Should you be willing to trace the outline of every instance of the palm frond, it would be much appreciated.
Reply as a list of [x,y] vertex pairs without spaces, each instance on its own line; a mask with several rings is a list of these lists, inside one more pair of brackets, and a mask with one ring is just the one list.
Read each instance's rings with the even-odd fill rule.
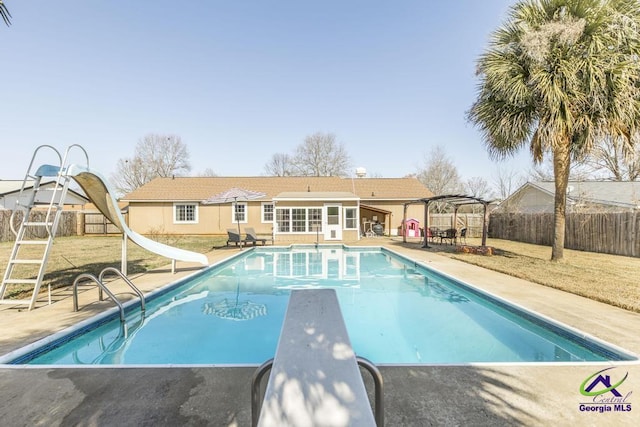
[[11,25],[10,17],[11,18],[12,17],[8,9],[7,9],[5,4],[0,0],[0,15],[7,26]]

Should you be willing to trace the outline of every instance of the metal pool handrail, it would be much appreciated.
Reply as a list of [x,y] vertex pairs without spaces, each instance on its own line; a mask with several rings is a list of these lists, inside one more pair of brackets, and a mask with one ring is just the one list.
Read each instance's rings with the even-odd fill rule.
[[108,273],[114,273],[117,275],[131,287],[133,291],[137,294],[140,299],[142,313],[146,312],[145,311],[145,298],[143,293],[119,270],[113,267],[107,267],[101,271],[99,277],[99,281],[104,284],[104,276]]
[[[372,377],[374,382],[374,386],[375,406],[374,404],[375,419],[377,427],[384,427],[384,421],[383,379],[382,376],[376,365],[364,357],[356,356],[356,360],[358,365],[368,371]],[[261,385],[263,377],[273,368],[274,357],[265,362],[255,370],[252,376],[251,391],[251,403],[252,427],[254,427],[258,425],[263,396],[261,394]]]
[[73,302],[74,312],[78,312],[78,300],[77,287],[79,282],[83,279],[88,279],[96,283],[100,289],[104,291],[112,300],[118,307],[120,312],[120,321],[124,323],[125,322],[124,309],[123,305],[107,287],[95,276],[87,273],[83,273],[78,276],[74,281],[73,286]]

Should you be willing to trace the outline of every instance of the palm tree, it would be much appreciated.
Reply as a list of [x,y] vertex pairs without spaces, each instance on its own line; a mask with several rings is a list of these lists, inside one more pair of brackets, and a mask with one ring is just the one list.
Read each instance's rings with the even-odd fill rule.
[[563,260],[566,194],[571,163],[589,153],[599,142],[608,137],[618,138],[623,141],[625,150],[631,151],[640,138],[640,2],[636,0],[524,0],[512,6],[506,25],[492,33],[489,47],[478,59],[477,72],[480,79],[477,98],[466,117],[479,128],[490,155],[495,158],[506,158],[528,144],[535,163],[539,164],[546,155],[552,157],[555,183],[554,234],[551,261]]
[[5,4],[4,6],[3,0],[0,0],[0,15],[7,26],[11,24],[10,20],[11,16],[10,12],[8,10]]

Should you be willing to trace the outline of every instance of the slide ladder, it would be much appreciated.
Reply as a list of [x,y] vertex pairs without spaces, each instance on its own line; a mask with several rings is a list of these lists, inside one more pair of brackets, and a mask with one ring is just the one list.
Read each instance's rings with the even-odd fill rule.
[[[82,146],[70,145],[63,156],[53,146],[41,145],[34,151],[31,162],[23,181],[16,205],[10,218],[10,228],[16,237],[0,287],[0,304],[19,305],[27,305],[29,310],[33,309],[36,303],[64,204],[71,177],[65,174],[69,151],[74,147],[78,147],[83,151]],[[43,164],[34,171],[34,163],[40,151],[49,149],[54,152],[57,160],[55,165]],[[31,288],[32,294],[30,299],[8,299],[9,288],[19,291]],[[54,178],[52,187],[49,181],[43,182],[47,178]],[[48,296],[51,304],[51,290],[49,285]],[[32,187],[31,195],[27,196],[28,187]]]

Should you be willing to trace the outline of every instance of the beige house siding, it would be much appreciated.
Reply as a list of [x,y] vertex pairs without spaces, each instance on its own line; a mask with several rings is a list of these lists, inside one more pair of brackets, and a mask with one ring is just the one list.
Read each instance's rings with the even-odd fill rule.
[[[129,227],[136,232],[143,234],[151,234],[155,233],[164,234],[210,235],[225,235],[228,228],[237,228],[238,224],[232,221],[232,204],[203,205],[198,202],[184,202],[161,202],[155,203],[133,202],[129,203]],[[253,227],[258,234],[271,234],[272,223],[261,223],[261,202],[248,202],[247,222],[240,222],[241,231],[246,227]],[[176,204],[197,204],[197,223],[178,223],[174,221],[174,210]]]
[[[239,223],[242,235],[246,227],[253,227],[259,235],[270,237],[273,233],[273,222],[262,222],[262,206],[266,203],[281,207],[285,206],[302,208],[316,206],[323,207],[328,203],[341,204],[344,213],[344,208],[350,206],[355,207],[365,204],[373,208],[391,212],[380,214],[380,222],[384,222],[384,233],[396,232],[402,221],[404,203],[432,195],[430,191],[414,178],[347,179],[336,177],[186,177],[182,178],[158,178],[126,196],[123,200],[129,203],[129,225],[134,231],[144,234],[226,235],[226,230],[230,228],[238,229],[232,217],[232,203],[204,205],[202,201],[231,188],[237,187],[266,194],[263,198],[242,203],[247,205],[247,221]],[[174,218],[175,204],[192,204],[197,207],[197,221],[193,223],[175,223]],[[315,233],[286,233],[286,241],[315,242],[318,238]],[[358,240],[360,229],[346,229],[342,228],[342,240]],[[423,212],[422,205],[409,206],[408,216],[422,220]],[[360,226],[363,209],[358,209],[356,220]],[[193,213],[185,209],[186,215]],[[285,233],[280,236],[284,240]]]

